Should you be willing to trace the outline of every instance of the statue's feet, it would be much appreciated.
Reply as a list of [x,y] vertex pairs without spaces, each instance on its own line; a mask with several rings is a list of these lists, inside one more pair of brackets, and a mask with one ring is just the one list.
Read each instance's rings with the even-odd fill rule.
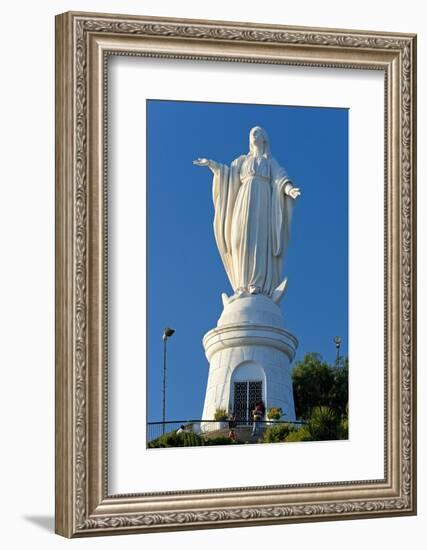
[[237,289],[233,295],[229,297],[224,293],[222,294],[222,298],[223,304],[224,306],[231,303],[240,298],[248,294],[247,293],[244,289]]
[[[262,293],[260,287],[253,285],[243,289],[243,287],[236,289],[235,293],[229,297],[225,292],[221,295],[224,308],[228,304],[229,304],[240,298],[244,297],[257,295]],[[274,291],[271,295],[264,294],[267,296],[275,303],[278,304],[286,291],[288,281],[286,277]]]
[[250,285],[248,290],[251,295],[259,294],[261,290],[260,287],[252,285]]

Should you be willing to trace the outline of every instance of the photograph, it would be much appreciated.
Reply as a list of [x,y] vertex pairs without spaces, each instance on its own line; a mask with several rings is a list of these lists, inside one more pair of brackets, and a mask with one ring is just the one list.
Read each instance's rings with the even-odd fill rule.
[[348,341],[348,145],[349,109],[344,108],[164,100],[151,98],[146,101],[147,193],[147,448],[151,449],[177,447],[344,440],[349,438],[348,378],[349,368]]

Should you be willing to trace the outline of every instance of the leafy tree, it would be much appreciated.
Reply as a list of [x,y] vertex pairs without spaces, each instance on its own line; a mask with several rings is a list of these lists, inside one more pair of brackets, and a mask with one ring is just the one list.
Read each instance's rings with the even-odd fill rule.
[[348,401],[348,359],[342,360],[339,365],[332,366],[323,361],[319,353],[307,353],[303,360],[297,363],[292,373],[294,397],[296,413],[297,417],[307,419],[310,415],[313,408],[317,406],[324,406],[329,407],[336,411],[338,415],[344,415]]
[[340,415],[347,415],[348,411],[348,358],[341,360],[339,365],[331,367],[333,374],[333,385],[330,392],[330,402],[329,406],[333,407]]

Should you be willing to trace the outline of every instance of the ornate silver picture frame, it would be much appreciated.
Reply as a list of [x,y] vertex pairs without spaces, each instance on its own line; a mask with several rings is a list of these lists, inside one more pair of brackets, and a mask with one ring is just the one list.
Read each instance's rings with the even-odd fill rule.
[[[229,22],[190,20],[69,12],[56,17],[56,510],[56,533],[68,537],[230,527],[296,522],[408,515],[416,514],[416,88],[416,36],[411,34],[323,29]],[[142,58],[196,60],[205,63],[222,62],[245,63],[256,69],[257,65],[290,66],[382,71],[384,75],[384,289],[384,420],[384,477],[375,479],[289,484],[121,494],[110,494],[108,486],[107,270],[108,266],[107,228],[108,125],[108,59],[112,56],[138,56]]]

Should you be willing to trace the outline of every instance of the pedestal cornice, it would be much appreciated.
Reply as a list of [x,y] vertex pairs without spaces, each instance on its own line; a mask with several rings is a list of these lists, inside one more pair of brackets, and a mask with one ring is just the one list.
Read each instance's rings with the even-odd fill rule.
[[214,328],[205,334],[203,339],[203,343],[207,359],[210,362],[215,353],[226,348],[246,346],[263,346],[276,348],[286,354],[290,362],[294,359],[298,341],[294,335],[283,328],[258,324],[237,323]]

